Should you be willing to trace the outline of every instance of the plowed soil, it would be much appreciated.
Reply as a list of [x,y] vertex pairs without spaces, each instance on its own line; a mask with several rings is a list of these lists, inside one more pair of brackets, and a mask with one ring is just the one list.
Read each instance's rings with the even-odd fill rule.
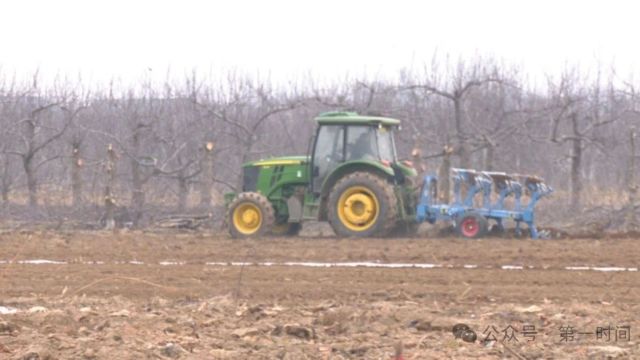
[[[639,239],[588,239],[542,240],[489,238],[473,241],[457,239],[402,239],[270,238],[236,241],[225,235],[200,233],[90,232],[21,232],[0,234],[0,359],[392,359],[401,347],[403,359],[488,359],[633,358],[640,354],[640,252]],[[478,335],[474,343],[454,338],[451,326],[464,322]],[[358,266],[353,262],[368,262],[370,267]],[[400,268],[375,267],[393,263]]]

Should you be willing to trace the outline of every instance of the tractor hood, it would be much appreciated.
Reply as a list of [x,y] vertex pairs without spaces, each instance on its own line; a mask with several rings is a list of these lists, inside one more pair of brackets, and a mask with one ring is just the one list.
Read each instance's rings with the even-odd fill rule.
[[309,162],[309,156],[284,156],[282,157],[276,157],[250,162],[243,164],[244,167],[251,166],[270,166],[293,165],[299,165],[304,164]]

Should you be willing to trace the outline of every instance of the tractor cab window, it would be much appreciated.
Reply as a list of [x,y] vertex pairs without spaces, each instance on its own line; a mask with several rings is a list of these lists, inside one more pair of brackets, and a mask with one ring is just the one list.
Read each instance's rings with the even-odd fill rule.
[[320,128],[318,133],[313,156],[314,175],[313,180],[313,186],[314,190],[319,191],[326,176],[343,161],[344,135],[344,127],[340,125],[325,125]]
[[368,126],[349,126],[347,132],[346,160],[374,160],[378,159],[378,156],[376,148],[376,139],[375,128]]
[[388,127],[366,126],[348,126],[347,133],[346,160],[381,160],[394,161],[395,157],[394,144],[392,136],[392,130]]
[[378,151],[380,160],[386,160],[391,162],[395,162],[396,156],[395,149],[395,145],[393,137],[393,133],[390,127],[381,127],[377,129]]

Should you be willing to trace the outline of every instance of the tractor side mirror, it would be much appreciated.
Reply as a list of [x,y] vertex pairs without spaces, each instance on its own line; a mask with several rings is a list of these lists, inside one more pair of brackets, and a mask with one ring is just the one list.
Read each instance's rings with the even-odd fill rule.
[[315,177],[319,176],[319,168],[318,166],[314,166],[313,169],[313,177]]

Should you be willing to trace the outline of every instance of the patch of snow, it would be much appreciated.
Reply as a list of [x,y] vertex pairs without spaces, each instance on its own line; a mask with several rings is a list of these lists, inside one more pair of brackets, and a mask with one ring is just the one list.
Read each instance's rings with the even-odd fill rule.
[[47,308],[46,308],[42,306],[33,306],[35,307],[31,307],[28,311],[30,313],[43,313],[47,311]]
[[19,264],[30,264],[37,265],[50,264],[61,265],[65,265],[68,263],[65,261],[61,261],[42,259],[34,259],[32,260],[20,260],[16,262]]
[[592,267],[592,270],[597,271],[608,272],[612,272],[627,271],[627,268],[623,267]]
[[0,306],[0,315],[14,314],[18,312],[19,310],[15,308],[11,307],[4,306]]
[[167,261],[162,261],[158,263],[160,264],[158,265],[165,266],[175,266],[184,265],[185,263],[185,262]]
[[501,266],[501,269],[506,270],[522,270],[523,268],[523,266],[517,265],[505,265]]
[[[344,262],[316,262],[300,261],[278,262],[246,262],[230,261],[204,262],[208,266],[263,266],[267,267],[276,266],[306,267],[319,268],[353,268],[357,267],[372,268],[409,269],[434,269],[438,268],[457,269],[475,269],[479,268],[488,269],[515,270],[547,270],[552,268],[547,266],[517,265],[485,265],[481,266],[474,264],[466,264],[462,265],[450,264],[416,263],[383,263],[378,260],[374,261]],[[623,271],[637,272],[639,267],[591,266],[565,266],[560,269],[572,271],[625,272]],[[29,260],[0,260],[0,264],[10,264],[14,263],[18,264],[35,265],[66,265],[70,262],[57,260],[41,259],[31,259]],[[145,261],[131,260],[129,261],[114,261],[109,263],[119,265],[146,265]],[[182,266],[188,263],[184,261],[173,261],[165,260],[154,264],[165,266]],[[108,263],[102,261],[91,260],[79,262],[88,265],[103,265]]]
[[566,269],[564,270],[579,271],[590,270],[590,267],[584,266],[569,266],[564,268]]

